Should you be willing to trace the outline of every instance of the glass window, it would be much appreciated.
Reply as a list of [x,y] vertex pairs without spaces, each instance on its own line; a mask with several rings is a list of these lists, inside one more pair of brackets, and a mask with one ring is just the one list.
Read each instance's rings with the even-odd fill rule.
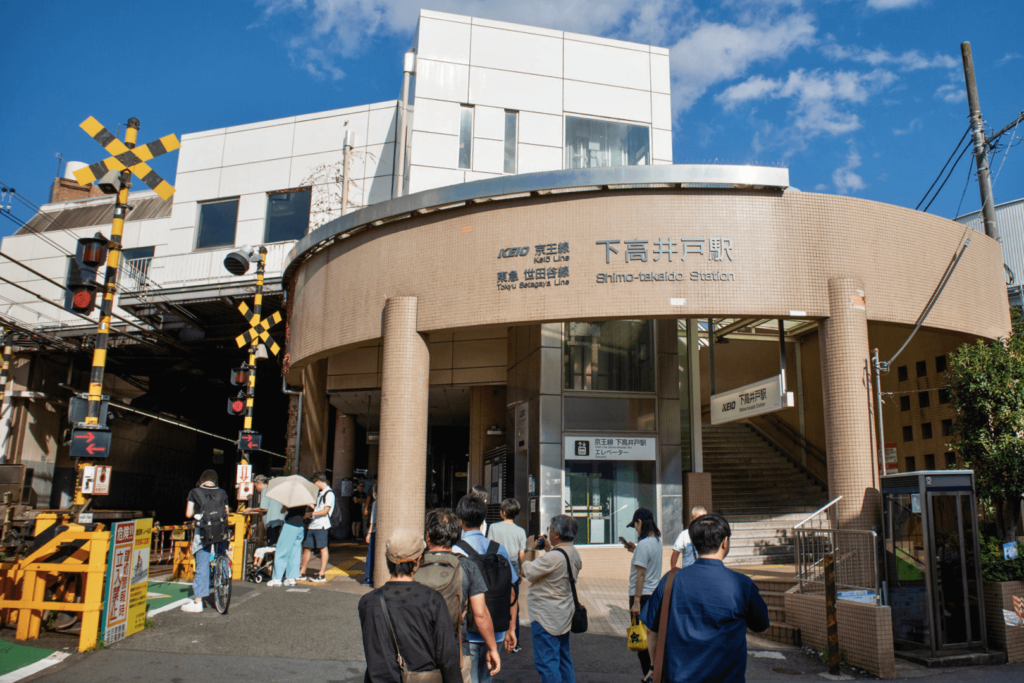
[[459,157],[458,165],[460,169],[470,169],[472,160],[472,148],[473,122],[474,110],[472,106],[461,106]]
[[518,112],[512,111],[505,111],[504,157],[504,165],[503,169],[506,174],[516,174],[517,125],[518,117]]
[[899,399],[901,412],[909,411],[911,408],[911,401],[909,395],[902,395]]
[[655,399],[578,396],[566,396],[564,400],[564,429],[586,431],[640,431],[651,432],[656,431],[655,410]]
[[909,377],[908,376],[908,369],[906,365],[897,367],[898,379],[899,382],[907,381]]
[[905,458],[906,468],[906,472],[912,472],[917,471],[916,460],[915,456],[908,456]]
[[565,390],[577,390],[654,392],[654,358],[652,321],[624,320],[601,322],[570,322],[565,325],[564,348]]
[[203,249],[207,248],[233,245],[235,240],[235,232],[237,220],[238,198],[202,204],[200,208],[198,235],[196,242],[196,249]]
[[917,378],[921,378],[927,376],[927,366],[926,361],[921,360],[916,363],[916,374]]
[[905,426],[902,428],[903,434],[903,441],[908,442],[913,441],[913,426]]
[[926,454],[924,457],[924,463],[925,469],[930,471],[935,469],[935,454]]
[[650,164],[650,132],[649,127],[595,119],[566,116],[565,168],[570,169],[616,166],[645,165]]
[[121,261],[132,261],[140,259],[149,259],[153,257],[155,253],[155,247],[141,247],[143,248],[123,249],[121,252]]
[[947,360],[946,355],[935,357],[936,371],[937,373],[941,373],[946,372],[947,368]]
[[574,543],[578,545],[617,543],[620,536],[632,541],[637,540],[635,531],[627,527],[636,509],[640,507],[656,510],[655,461],[609,461],[594,462],[571,461],[566,463],[565,479],[567,490],[565,494],[566,506],[565,514],[577,519],[579,527]]
[[952,419],[945,419],[941,421],[941,432],[942,436],[952,436]]
[[302,188],[268,193],[265,234],[264,239],[265,243],[281,242],[300,239],[307,234],[309,226],[311,199],[311,188]]
[[923,391],[919,393],[919,404],[920,408],[926,408],[930,407],[930,391]]
[[922,439],[926,439],[925,440],[933,438],[933,433],[932,424],[929,422],[921,424],[922,432]]
[[950,402],[950,398],[949,389],[943,388],[938,391],[939,404],[947,404]]

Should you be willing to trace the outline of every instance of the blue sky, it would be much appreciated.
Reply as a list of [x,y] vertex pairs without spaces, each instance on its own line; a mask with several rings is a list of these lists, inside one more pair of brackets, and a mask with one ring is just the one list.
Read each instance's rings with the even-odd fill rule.
[[[254,0],[101,4],[38,0],[0,3],[4,39],[0,44],[4,102],[1,108],[0,180],[37,205],[46,202],[61,152],[65,160],[95,161],[106,155],[77,125],[91,114],[112,129],[134,115],[142,121],[141,140],[398,98],[402,53],[409,46],[420,7],[657,44],[671,49],[674,115],[674,154],[676,163],[756,163],[789,166],[792,184],[804,190],[845,194],[914,208],[968,126],[959,45],[965,39],[972,43],[983,112],[990,127],[999,130],[1024,108],[1024,50],[1019,35],[1024,6],[1019,0],[994,0],[982,4],[944,0],[834,0],[830,2],[771,0],[684,1],[646,0],[496,0]],[[977,183],[969,180],[966,154],[930,211],[948,217],[978,209]],[[1024,197],[1024,150],[1002,148],[992,161],[997,203]],[[172,183],[176,153],[152,165]],[[12,212],[25,220],[33,213],[15,200]],[[0,237],[14,231],[14,223],[0,220]]]

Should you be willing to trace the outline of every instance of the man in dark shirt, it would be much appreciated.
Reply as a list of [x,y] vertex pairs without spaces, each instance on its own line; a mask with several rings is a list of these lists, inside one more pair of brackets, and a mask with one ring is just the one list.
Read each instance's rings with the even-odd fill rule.
[[[386,559],[391,579],[380,588],[362,596],[358,605],[367,668],[364,680],[368,683],[401,683],[401,675],[396,656],[395,640],[408,672],[440,670],[444,683],[462,683],[458,648],[447,606],[443,597],[434,589],[415,582],[413,577],[426,546],[422,535],[413,529],[400,528],[393,533],[386,543]],[[385,600],[391,625],[390,629],[380,602],[380,595]]]
[[[763,632],[769,628],[768,610],[754,582],[748,577],[726,568],[723,562],[729,551],[730,527],[725,518],[716,512],[695,519],[689,528],[689,536],[698,555],[697,562],[675,573],[669,606],[662,605],[668,573],[661,581],[639,617],[648,629],[652,658],[656,659],[657,648],[665,648],[663,677],[667,683],[698,683],[702,681],[721,683],[744,683],[747,660],[746,631]],[[658,633],[662,608],[669,609],[666,633]]]

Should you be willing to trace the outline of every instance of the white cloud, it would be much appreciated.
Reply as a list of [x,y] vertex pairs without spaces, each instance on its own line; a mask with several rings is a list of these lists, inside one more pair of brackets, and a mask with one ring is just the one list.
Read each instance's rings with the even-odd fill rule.
[[873,9],[879,10],[900,9],[908,8],[922,1],[920,0],[868,0],[867,5]]
[[908,134],[915,131],[915,130],[919,130],[922,126],[920,119],[914,118],[916,119],[911,120],[909,124],[906,129],[893,129],[893,134],[897,136]]
[[894,55],[882,48],[877,48],[870,50],[857,46],[842,46],[835,43],[829,43],[822,46],[821,50],[825,56],[833,60],[849,60],[866,63],[872,66],[891,65],[896,67],[903,71],[912,71],[931,68],[957,68],[961,63],[952,56],[938,53],[934,57],[928,58],[916,50],[906,51],[899,55]]
[[864,104],[874,94],[895,82],[898,77],[887,70],[879,69],[864,73],[848,71],[826,73],[816,70],[810,72],[800,69],[790,72],[786,80],[770,79],[757,75],[726,89],[714,98],[728,111],[743,103],[758,99],[790,99],[795,102],[789,114],[793,119],[793,127],[803,136],[812,137],[825,133],[835,136],[846,134],[861,127],[860,119],[855,113],[839,110],[840,104]]
[[1008,52],[1001,58],[996,62],[996,66],[1000,67],[1011,61],[1018,59],[1024,58],[1023,54],[1016,52]]
[[853,140],[849,140],[849,150],[847,155],[845,164],[839,167],[833,172],[832,179],[834,185],[837,191],[842,194],[847,194],[851,192],[865,189],[866,185],[860,175],[854,172],[862,164],[860,155]]
[[966,100],[966,92],[963,85],[946,84],[939,87],[935,93],[935,97],[940,98],[948,103],[956,103]]
[[673,104],[677,111],[689,109],[713,84],[742,76],[752,64],[763,61],[785,59],[793,50],[814,44],[816,29],[811,14],[799,13],[779,18],[771,16],[743,25],[723,23],[702,22],[671,48],[671,62],[673,77]]

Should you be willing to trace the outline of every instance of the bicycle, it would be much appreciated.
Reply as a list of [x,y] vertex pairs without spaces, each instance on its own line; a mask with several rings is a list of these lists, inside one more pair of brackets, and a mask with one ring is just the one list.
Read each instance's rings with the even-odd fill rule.
[[[217,544],[212,544],[210,548],[210,594],[214,607],[221,614],[227,614],[230,603],[232,588],[232,567],[231,560],[226,553],[217,553]],[[224,541],[225,547],[228,541]]]

